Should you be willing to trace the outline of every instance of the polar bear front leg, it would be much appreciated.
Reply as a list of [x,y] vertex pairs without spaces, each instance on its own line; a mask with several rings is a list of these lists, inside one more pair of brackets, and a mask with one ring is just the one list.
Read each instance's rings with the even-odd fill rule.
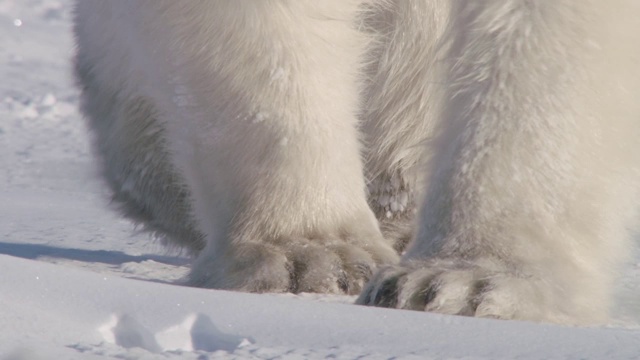
[[449,86],[436,139],[436,151],[427,176],[429,186],[421,213],[419,233],[399,265],[382,268],[357,300],[363,304],[472,316],[579,324],[597,323],[606,320],[615,266],[629,249],[627,226],[632,222],[638,199],[638,159],[629,154],[637,153],[640,142],[639,107],[633,97],[640,93],[638,70],[638,6],[631,1],[622,0],[604,5],[597,1],[547,1],[495,0],[481,1],[456,1],[451,12],[451,29],[444,39],[444,57],[451,68],[444,83]]
[[227,1],[182,3],[164,2],[163,13],[183,13],[166,23],[176,25],[167,44],[177,44],[171,51],[174,79],[184,101],[177,111],[176,121],[169,119],[168,129],[177,167],[181,168],[193,198],[195,216],[208,242],[197,258],[190,274],[191,285],[262,292],[270,291],[358,293],[377,264],[396,262],[398,256],[382,237],[375,218],[366,201],[357,122],[359,96],[358,75],[367,38],[356,29],[360,2],[337,0],[317,3],[310,1],[280,3]]

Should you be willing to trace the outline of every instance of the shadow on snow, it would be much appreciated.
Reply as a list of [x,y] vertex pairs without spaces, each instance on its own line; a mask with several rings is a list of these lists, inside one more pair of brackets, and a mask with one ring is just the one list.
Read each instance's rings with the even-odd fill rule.
[[170,265],[180,266],[188,264],[188,260],[180,257],[157,255],[129,255],[119,251],[95,250],[88,250],[64,248],[38,244],[25,244],[0,242],[0,254],[35,260],[44,257],[56,258],[86,262],[96,262],[111,265],[118,265],[130,262],[141,262],[149,260]]

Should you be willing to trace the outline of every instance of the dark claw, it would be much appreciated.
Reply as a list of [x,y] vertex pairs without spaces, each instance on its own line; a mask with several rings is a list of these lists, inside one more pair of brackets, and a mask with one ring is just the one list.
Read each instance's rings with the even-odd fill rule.
[[401,278],[405,275],[403,274],[391,277],[387,279],[379,286],[377,291],[373,300],[373,305],[378,307],[382,307],[393,308],[397,307],[398,293],[398,284]]

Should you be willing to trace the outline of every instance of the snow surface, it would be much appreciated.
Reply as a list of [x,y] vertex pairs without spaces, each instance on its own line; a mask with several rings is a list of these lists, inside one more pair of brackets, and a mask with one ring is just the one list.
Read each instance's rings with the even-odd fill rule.
[[188,259],[165,251],[108,207],[108,194],[97,175],[86,131],[77,110],[78,93],[73,84],[70,67],[72,40],[70,32],[70,2],[65,0],[0,0],[0,197],[0,360],[53,359],[210,359],[222,358],[299,359],[311,358],[368,359],[640,359],[640,266],[630,263],[620,281],[620,302],[611,326],[592,328],[570,328],[548,325],[466,318],[350,305],[354,297],[315,295],[254,295],[184,287],[178,282],[188,269]]

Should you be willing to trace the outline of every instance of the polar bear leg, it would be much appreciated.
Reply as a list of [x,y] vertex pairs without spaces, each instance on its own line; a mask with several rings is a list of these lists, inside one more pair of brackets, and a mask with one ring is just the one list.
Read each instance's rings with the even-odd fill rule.
[[640,94],[638,21],[640,12],[636,2],[625,0],[604,3],[597,1],[566,1],[462,0],[453,3],[450,32],[444,36],[444,57],[450,67],[445,83],[449,86],[443,107],[441,128],[436,129],[435,154],[429,166],[427,195],[420,216],[420,230],[399,266],[382,268],[358,299],[358,303],[464,315],[578,324],[602,322],[606,319],[615,267],[629,250],[628,228],[637,218],[639,181],[640,107],[636,97]]
[[[254,291],[301,291],[358,293],[376,265],[398,261],[395,251],[385,242],[366,200],[357,121],[360,99],[360,71],[368,36],[357,30],[362,0],[346,0],[278,2],[206,1],[179,2],[166,0],[126,2],[85,1],[77,2],[78,73],[83,89],[86,114],[90,119],[107,170],[106,174],[129,213],[144,209],[134,215],[147,224],[155,220],[163,226],[167,217],[175,216],[172,229],[159,228],[173,245],[190,247],[197,255],[190,276],[191,285]],[[181,237],[181,230],[190,230],[193,223],[193,244]]]
[[192,195],[196,220],[206,237],[206,245],[194,263],[190,278],[193,285],[251,291],[270,291],[359,292],[376,264],[395,262],[398,256],[381,236],[375,217],[367,204],[361,158],[357,119],[359,100],[359,71],[368,38],[356,29],[361,1],[337,0],[318,2],[307,1],[282,4],[226,1],[184,3],[167,1],[155,8],[154,20],[166,18],[167,34],[161,41],[180,46],[167,51],[169,71],[186,100],[179,108],[167,110],[167,134],[176,166],[184,176]]
[[365,150],[365,172],[369,181],[369,203],[380,223],[384,236],[394,242],[397,250],[402,251],[413,235],[415,227],[414,218],[421,198],[423,157],[423,145],[432,135],[437,115],[438,97],[443,94],[438,89],[438,78],[441,74],[441,66],[436,60],[437,43],[446,27],[447,11],[450,2],[445,0],[428,1],[420,0],[393,0],[374,8],[366,22],[379,38],[369,53],[370,63],[366,70],[368,79],[363,110],[363,130],[367,146]]

